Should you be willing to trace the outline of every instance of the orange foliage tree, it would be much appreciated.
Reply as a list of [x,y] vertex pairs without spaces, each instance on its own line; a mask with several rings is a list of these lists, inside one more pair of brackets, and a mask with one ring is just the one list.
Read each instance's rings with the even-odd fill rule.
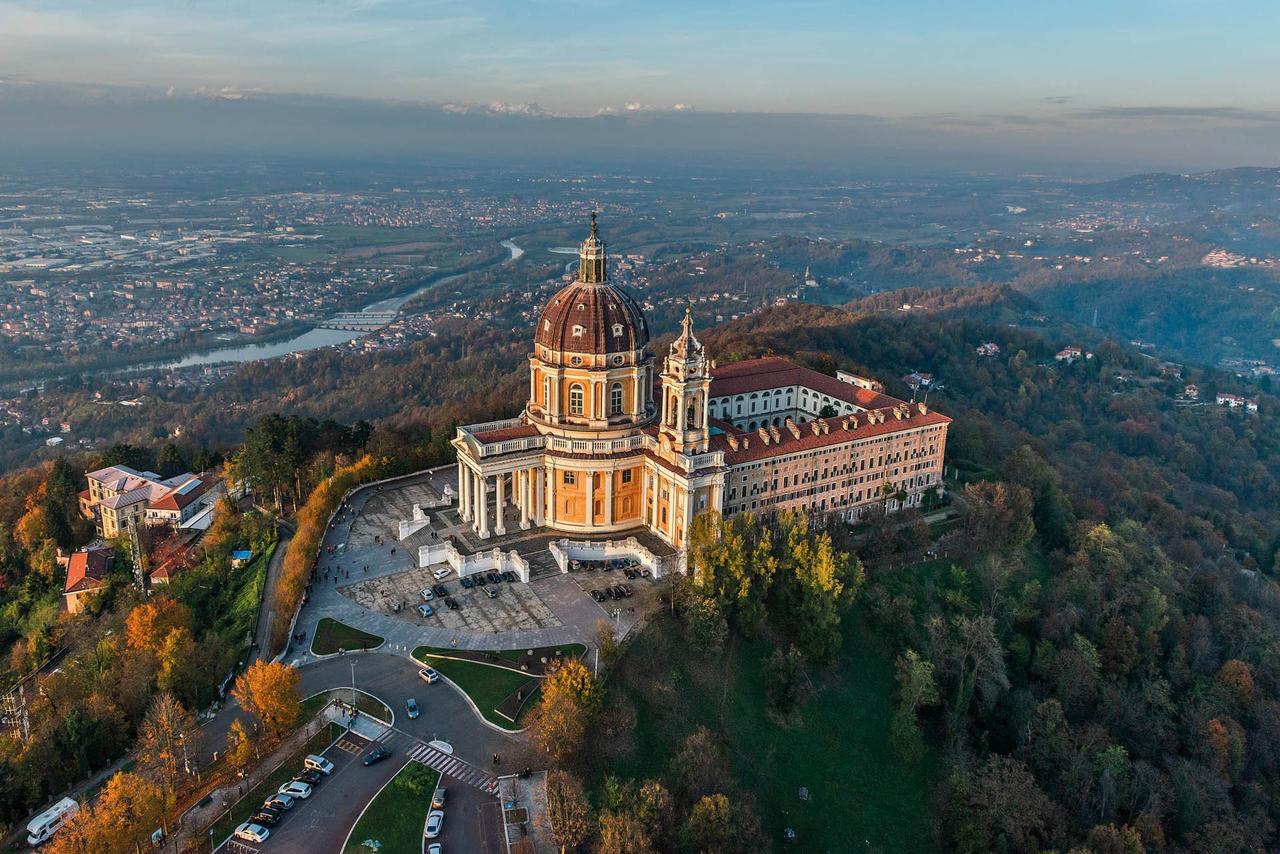
[[299,673],[292,667],[279,663],[261,661],[253,664],[237,679],[232,694],[240,704],[255,720],[259,728],[272,738],[279,737],[297,723],[300,714]]

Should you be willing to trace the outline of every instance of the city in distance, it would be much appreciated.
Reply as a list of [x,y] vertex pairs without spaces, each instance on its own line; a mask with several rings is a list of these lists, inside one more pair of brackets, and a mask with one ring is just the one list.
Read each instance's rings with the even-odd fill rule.
[[1001,4],[806,5],[514,4],[484,0],[450,10],[398,2],[220,8],[18,1],[0,13],[0,312],[0,826],[10,847],[52,851],[715,852],[781,851],[1238,852],[1280,847],[1280,663],[1273,655],[1280,617],[1280,105],[1264,81],[1280,75],[1273,9],[1245,1],[1228,17],[1199,4],[1001,8]]

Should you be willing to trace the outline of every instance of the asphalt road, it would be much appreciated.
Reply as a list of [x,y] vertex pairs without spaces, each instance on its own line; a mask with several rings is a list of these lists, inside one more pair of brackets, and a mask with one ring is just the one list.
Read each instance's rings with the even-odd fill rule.
[[[364,807],[423,743],[437,738],[452,744],[455,757],[494,775],[516,772],[527,765],[540,767],[535,751],[522,740],[482,724],[458,691],[442,681],[430,686],[417,677],[418,666],[405,658],[377,653],[343,655],[301,668],[301,693],[305,696],[332,688],[350,686],[353,661],[357,688],[381,699],[393,710],[395,731],[387,741],[394,757],[367,768],[359,761],[371,747],[364,739],[350,734],[324,754],[336,765],[333,775],[321,783],[311,798],[296,805],[273,831],[267,841],[259,846],[231,843],[219,850],[228,854],[249,854],[256,851],[309,853],[338,852]],[[443,776],[441,784],[449,790],[444,833],[439,840],[448,851],[501,854],[505,851],[498,805],[493,796],[452,776]],[[404,700],[411,695],[417,699],[422,715],[411,721],[404,712]],[[495,752],[501,758],[498,765],[491,762]],[[397,854],[384,850],[379,854]]]

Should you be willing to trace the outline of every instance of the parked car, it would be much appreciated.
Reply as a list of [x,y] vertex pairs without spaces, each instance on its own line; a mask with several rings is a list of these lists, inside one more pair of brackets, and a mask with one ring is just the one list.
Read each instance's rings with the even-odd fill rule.
[[305,769],[301,772],[294,776],[293,780],[305,783],[312,786],[318,785],[323,779],[321,773],[310,769]]
[[434,579],[441,580],[449,576],[452,569],[446,568],[436,569],[432,574]]
[[424,603],[419,605],[417,609],[420,615],[425,618],[434,615],[434,610],[431,605]]
[[426,824],[426,837],[430,839],[437,838],[441,833],[444,821],[444,813],[437,809],[429,812]]
[[304,766],[308,769],[317,771],[327,776],[333,773],[335,766],[330,760],[321,756],[315,754],[311,754],[304,758]]
[[445,602],[446,606],[451,610],[457,610],[459,607],[459,603],[452,597],[446,597]]
[[607,598],[604,592],[598,589],[595,589],[590,592],[591,597],[597,602],[604,602]]
[[436,584],[431,587],[433,591],[437,597],[445,597],[448,593],[448,589],[444,585],[440,584]]
[[307,783],[295,780],[290,780],[279,787],[278,793],[287,795],[294,799],[306,799],[310,797],[312,793],[312,787]]
[[431,803],[431,808],[439,810],[443,809],[446,803],[447,791],[446,787],[437,787],[434,792]]
[[503,572],[502,575],[503,580],[509,583],[517,582],[518,578],[513,571],[508,570]]
[[629,567],[624,569],[624,574],[626,578],[630,579],[634,579],[639,577],[639,573]]
[[425,588],[419,592],[424,600],[429,601],[435,598],[435,594],[433,590],[429,588]]
[[618,587],[619,591],[623,596],[628,598],[632,596],[634,591],[629,585],[624,584],[620,584]]
[[490,598],[496,598],[498,595],[498,589],[487,585],[481,588],[485,594]]
[[614,600],[618,599],[618,595],[614,587],[609,587],[604,589],[609,599]]
[[282,813],[276,811],[260,809],[250,817],[249,822],[267,827],[274,827],[280,820]]
[[429,684],[433,684],[440,680],[440,674],[431,667],[426,667],[419,670],[418,674],[423,680]]
[[276,794],[266,799],[263,804],[263,808],[274,809],[286,811],[291,810],[295,803],[293,798],[287,795],[281,794]]
[[384,747],[380,746],[372,750],[364,757],[363,762],[364,766],[371,766],[390,757],[392,752]]
[[245,822],[237,827],[234,833],[236,838],[250,842],[257,843],[262,843],[268,838],[270,831],[264,826],[250,822]]
[[486,581],[490,584],[497,584],[501,582],[501,576],[495,571],[490,571],[485,575]]
[[427,846],[426,854],[443,854],[442,844],[438,843],[432,843]]
[[406,711],[407,715],[410,719],[414,719],[418,718],[420,714],[420,710],[415,698],[409,697],[406,701]]
[[473,589],[476,585],[475,580],[469,576],[461,578],[460,582],[462,587],[465,589]]

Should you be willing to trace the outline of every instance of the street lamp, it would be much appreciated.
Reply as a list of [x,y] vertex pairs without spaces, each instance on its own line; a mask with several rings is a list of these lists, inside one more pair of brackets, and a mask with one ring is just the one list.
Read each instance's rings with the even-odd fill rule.
[[355,674],[356,661],[353,657],[350,661],[352,694],[352,710],[354,711],[356,707],[356,697]]

